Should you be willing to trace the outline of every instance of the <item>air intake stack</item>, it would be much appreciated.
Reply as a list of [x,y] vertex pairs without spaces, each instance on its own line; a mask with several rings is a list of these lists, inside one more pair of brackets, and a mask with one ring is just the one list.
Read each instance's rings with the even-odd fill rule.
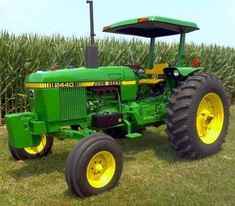
[[88,0],[86,1],[89,5],[90,15],[90,45],[86,47],[86,67],[89,68],[97,68],[98,66],[98,49],[96,45],[95,44],[95,40],[94,25],[94,21],[93,4],[93,0]]

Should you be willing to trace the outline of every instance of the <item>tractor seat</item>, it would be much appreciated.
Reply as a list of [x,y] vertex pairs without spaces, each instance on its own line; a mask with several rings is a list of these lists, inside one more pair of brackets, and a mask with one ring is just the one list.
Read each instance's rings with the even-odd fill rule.
[[161,64],[155,64],[153,68],[154,69],[145,69],[145,74],[149,76],[149,78],[140,79],[139,82],[140,86],[142,84],[156,84],[164,81],[164,68],[169,67],[169,65],[165,63]]

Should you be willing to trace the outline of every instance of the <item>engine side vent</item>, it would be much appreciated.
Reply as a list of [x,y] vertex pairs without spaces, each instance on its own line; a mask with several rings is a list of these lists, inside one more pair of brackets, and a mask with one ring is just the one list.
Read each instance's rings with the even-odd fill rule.
[[61,120],[68,120],[86,117],[87,113],[86,106],[86,88],[60,88],[60,112]]

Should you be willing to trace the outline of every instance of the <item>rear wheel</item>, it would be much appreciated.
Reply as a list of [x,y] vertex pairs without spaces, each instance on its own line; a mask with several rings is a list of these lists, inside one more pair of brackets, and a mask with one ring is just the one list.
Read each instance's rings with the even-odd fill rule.
[[117,142],[114,139],[107,135],[102,133],[100,133],[83,139],[76,144],[69,154],[66,161],[65,170],[65,175],[68,186],[71,192],[78,196],[83,197],[99,194],[116,186],[120,178],[122,172],[123,162],[123,158],[121,149]]
[[48,135],[48,136],[42,133],[41,138],[39,145],[34,147],[20,148],[21,149],[12,147],[9,143],[9,150],[13,157],[17,160],[22,160],[33,159],[48,155],[52,148],[54,139],[53,137]]
[[215,153],[220,149],[228,130],[229,120],[229,106],[228,99],[221,83],[216,77],[210,75],[199,73],[201,74],[196,74],[188,78],[179,88],[175,89],[169,101],[166,120],[168,136],[173,148],[182,156],[186,158],[198,158],[207,156]]

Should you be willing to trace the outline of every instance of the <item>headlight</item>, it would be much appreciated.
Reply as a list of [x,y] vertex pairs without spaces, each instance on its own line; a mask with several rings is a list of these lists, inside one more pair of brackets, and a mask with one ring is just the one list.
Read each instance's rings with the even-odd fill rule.
[[174,70],[173,73],[174,76],[177,77],[180,75],[178,70]]
[[35,94],[33,89],[30,89],[29,92],[29,97],[30,99],[34,99],[35,98]]

